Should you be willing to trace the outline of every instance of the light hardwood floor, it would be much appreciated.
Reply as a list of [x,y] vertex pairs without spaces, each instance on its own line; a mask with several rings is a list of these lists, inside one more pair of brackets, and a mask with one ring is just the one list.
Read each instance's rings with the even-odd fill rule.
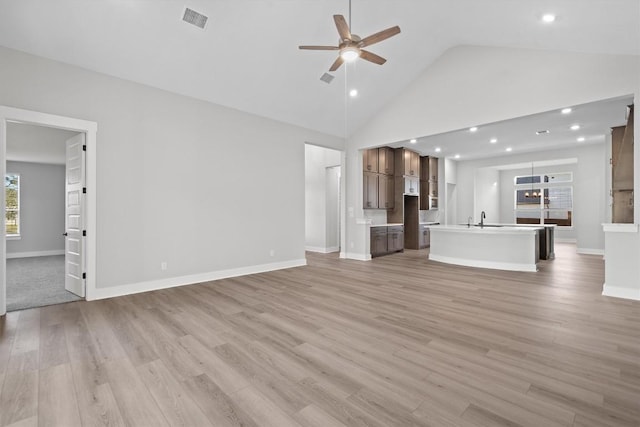
[[450,266],[426,261],[426,251],[409,251],[364,262],[340,260],[334,255],[308,254],[309,266],[93,302],[80,302],[10,313],[1,321],[0,356],[0,426],[65,425],[288,426],[640,426],[640,303],[600,296],[604,269],[601,257],[575,255],[575,245],[557,245],[557,260],[542,262],[539,273],[513,273]]

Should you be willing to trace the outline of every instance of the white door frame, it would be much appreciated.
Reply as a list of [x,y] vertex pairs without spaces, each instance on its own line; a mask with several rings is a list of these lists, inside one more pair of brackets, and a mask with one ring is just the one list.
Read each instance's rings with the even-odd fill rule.
[[[96,203],[96,147],[97,123],[79,119],[20,109],[0,105],[0,153],[4,161],[0,161],[0,175],[4,176],[6,170],[7,122],[13,121],[86,133],[86,152],[85,175],[87,192],[85,197],[84,228],[87,232],[84,251],[86,275],[85,286],[87,300],[94,299],[96,284]],[[5,221],[1,220],[0,230],[2,237],[2,243],[0,247],[0,315],[4,315],[6,311],[6,238]],[[2,190],[0,197],[0,209],[3,213],[5,209],[5,192]]]

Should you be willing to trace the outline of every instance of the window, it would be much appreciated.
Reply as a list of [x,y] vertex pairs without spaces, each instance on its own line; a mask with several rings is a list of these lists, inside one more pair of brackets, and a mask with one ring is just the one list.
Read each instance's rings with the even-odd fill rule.
[[561,227],[572,227],[573,197],[573,187],[566,184],[572,182],[572,172],[540,175],[516,176],[514,180],[515,190],[515,218],[517,224],[555,224]]
[[5,174],[5,195],[6,203],[5,216],[6,236],[20,236],[20,178],[18,174]]

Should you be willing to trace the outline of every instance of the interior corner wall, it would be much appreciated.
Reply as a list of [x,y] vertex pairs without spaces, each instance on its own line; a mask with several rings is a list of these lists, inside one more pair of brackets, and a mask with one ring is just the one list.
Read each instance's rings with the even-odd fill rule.
[[65,227],[64,219],[65,205],[65,166],[24,162],[7,161],[7,173],[16,173],[20,175],[20,238],[15,240],[7,240],[6,245],[7,257],[36,256],[40,255],[63,254],[65,244],[63,234]]
[[[304,264],[304,151],[305,141],[343,150],[342,139],[94,72],[9,49],[0,47],[0,102],[8,106],[98,122],[97,157],[97,294],[102,297],[181,284],[189,278],[206,279],[217,275],[240,274]],[[159,268],[166,261],[167,270]]]
[[[358,149],[384,145],[421,136],[428,136],[492,122],[505,120],[599,100],[640,93],[640,56],[570,53],[540,50],[470,46],[458,46],[447,51],[389,103],[365,125],[350,137],[347,144],[346,187],[346,207],[347,211],[346,240],[353,259],[366,255],[366,230],[363,225],[361,164],[358,160]],[[466,190],[460,182],[456,184],[457,199],[461,200],[468,196],[473,200],[472,188]],[[458,206],[458,216],[470,211]],[[640,181],[640,174],[636,174],[636,184]]]
[[340,151],[312,145],[306,143],[305,148],[305,246],[308,251],[323,252],[333,251],[338,244],[337,242],[328,243],[329,216],[326,208],[330,203],[329,197],[337,198],[339,194],[328,187],[327,176],[327,168],[341,165],[341,155]]

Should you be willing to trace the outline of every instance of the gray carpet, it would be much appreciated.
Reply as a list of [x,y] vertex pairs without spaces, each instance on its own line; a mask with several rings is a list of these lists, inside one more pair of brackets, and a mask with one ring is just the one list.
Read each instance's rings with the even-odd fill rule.
[[74,294],[65,290],[64,285],[64,255],[53,256],[7,259],[7,311],[12,311],[74,301],[82,299]]

